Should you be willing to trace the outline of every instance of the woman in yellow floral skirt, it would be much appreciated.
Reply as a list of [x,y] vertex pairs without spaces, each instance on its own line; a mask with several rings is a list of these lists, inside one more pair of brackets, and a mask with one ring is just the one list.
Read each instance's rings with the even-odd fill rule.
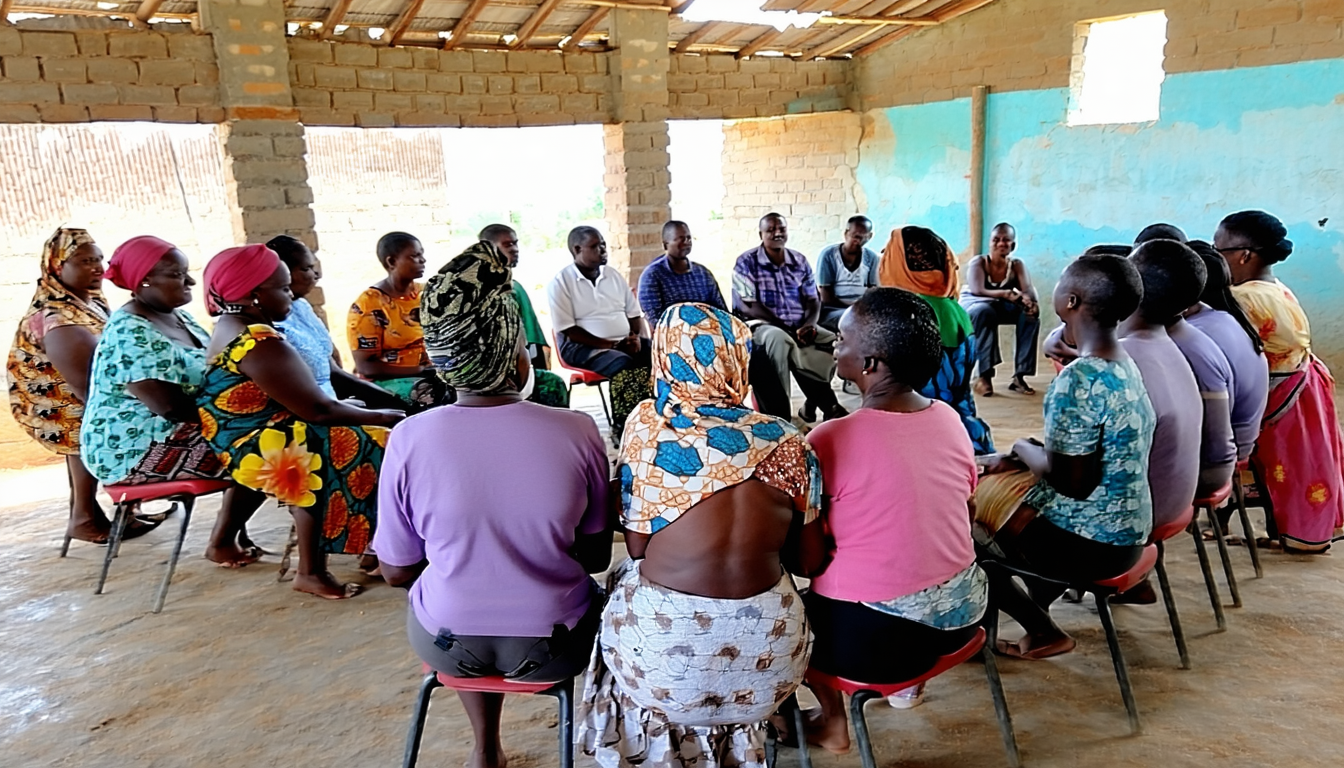
[[326,570],[327,553],[361,554],[367,550],[376,521],[377,480],[388,429],[405,415],[399,411],[366,409],[332,399],[319,388],[310,370],[273,324],[285,318],[292,304],[289,271],[274,252],[260,244],[221,251],[207,266],[204,280],[210,312],[219,316],[207,353],[208,366],[198,399],[203,433],[238,484],[267,493],[289,508],[298,529],[299,564],[293,589],[339,600],[359,593],[358,585],[340,583]]

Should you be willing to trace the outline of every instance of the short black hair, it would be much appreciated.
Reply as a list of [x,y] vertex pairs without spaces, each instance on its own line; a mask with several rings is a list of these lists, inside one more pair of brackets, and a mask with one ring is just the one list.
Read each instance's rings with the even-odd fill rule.
[[871,231],[875,228],[870,218],[864,215],[856,215],[848,218],[846,225],[846,231],[856,226],[861,226],[865,229]]
[[576,248],[580,247],[585,239],[590,236],[594,236],[601,237],[601,232],[594,227],[587,225],[581,225],[572,229],[568,235],[567,242],[568,250],[572,256]]
[[382,236],[378,241],[376,248],[376,256],[385,269],[390,266],[392,260],[406,248],[421,241],[409,233],[398,231],[393,231]]
[[774,218],[778,218],[782,221],[787,221],[785,216],[777,212],[770,212],[762,216],[758,221],[758,230],[762,224],[763,225],[766,220]]
[[1126,257],[1111,253],[1093,253],[1089,252],[1075,259],[1065,270],[1061,278],[1068,281],[1073,293],[1077,295],[1082,305],[1096,322],[1104,326],[1113,327],[1131,315],[1138,307],[1144,292],[1144,285],[1136,268]]
[[661,238],[663,242],[667,242],[669,239],[669,233],[680,227],[686,229],[689,234],[690,228],[685,222],[677,220],[668,220],[663,226],[661,230]]
[[990,229],[991,233],[998,230],[1005,230],[1011,232],[1015,238],[1016,234],[1016,231],[1014,226],[1007,222],[999,222]]
[[916,294],[899,288],[875,287],[863,294],[850,308],[860,326],[858,344],[864,355],[882,360],[891,371],[895,379],[917,390],[923,387],[938,371],[943,353],[941,337],[936,317],[930,305]]
[[1224,218],[1220,224],[1221,228],[1241,235],[1251,241],[1253,250],[1271,265],[1286,260],[1293,250],[1293,243],[1287,236],[1287,229],[1278,218],[1264,211],[1250,210],[1232,214]]
[[1104,255],[1118,256],[1123,258],[1127,258],[1133,250],[1133,246],[1122,244],[1096,244],[1086,249],[1083,255],[1087,256]]
[[1199,301],[1208,274],[1202,259],[1186,244],[1171,239],[1158,239],[1145,242],[1136,247],[1129,258],[1138,270],[1143,283],[1143,295],[1138,311],[1146,321],[1165,325]]
[[516,230],[512,227],[504,224],[494,223],[488,225],[481,230],[478,235],[478,241],[488,241],[493,243],[498,238],[502,236],[511,234],[516,236]]
[[1257,353],[1263,352],[1263,342],[1254,326],[1231,290],[1231,274],[1226,260],[1210,243],[1200,240],[1193,240],[1186,244],[1203,260],[1207,275],[1201,299],[1212,308],[1230,314],[1248,336]]
[[1174,225],[1167,223],[1153,223],[1142,229],[1135,238],[1133,245],[1137,246],[1148,241],[1160,239],[1172,240],[1182,243],[1188,243],[1188,238],[1184,231]]
[[282,234],[274,237],[265,243],[267,247],[276,253],[279,257],[291,270],[295,268],[304,254],[310,249],[300,240],[292,236]]

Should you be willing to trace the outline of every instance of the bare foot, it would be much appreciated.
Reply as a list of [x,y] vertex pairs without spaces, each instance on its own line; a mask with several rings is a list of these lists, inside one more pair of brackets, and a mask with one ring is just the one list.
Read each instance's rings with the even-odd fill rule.
[[207,547],[205,554],[206,559],[222,567],[229,568],[240,568],[260,560],[260,553],[254,549],[241,548],[237,544],[227,547]]
[[340,584],[329,572],[325,571],[319,574],[296,574],[293,583],[293,590],[315,595],[330,600],[338,600],[347,599],[356,595],[361,591],[361,586],[352,583]]
[[107,544],[111,529],[111,523],[105,519],[99,520],[95,519],[81,522],[77,524],[68,524],[67,529],[67,534],[71,539],[81,541],[98,544]]
[[1025,635],[1014,644],[1002,639],[998,639],[995,650],[1001,655],[1026,660],[1040,660],[1071,652],[1076,647],[1076,640],[1061,631],[1056,634],[1037,636]]
[[805,734],[808,744],[818,746],[834,754],[847,754],[850,750],[851,746],[847,722],[846,718],[826,718],[820,708],[803,710]]
[[502,743],[498,742],[493,747],[487,748],[476,747],[470,759],[464,765],[468,768],[507,768],[507,759],[502,747]]
[[974,394],[983,397],[989,397],[993,395],[994,391],[992,381],[983,377],[977,379],[973,385],[973,390]]

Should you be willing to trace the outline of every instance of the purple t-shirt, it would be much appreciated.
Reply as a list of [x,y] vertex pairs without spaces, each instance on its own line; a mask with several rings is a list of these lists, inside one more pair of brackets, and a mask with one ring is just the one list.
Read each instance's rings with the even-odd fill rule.
[[1234,463],[1237,453],[1237,447],[1232,433],[1231,414],[1233,391],[1233,372],[1226,356],[1210,338],[1183,319],[1167,327],[1168,333],[1192,369],[1203,401],[1204,420],[1202,427],[1201,463],[1208,467]]
[[1138,331],[1122,338],[1121,345],[1138,366],[1156,417],[1148,472],[1153,504],[1154,528],[1169,523],[1192,505],[1199,477],[1202,416],[1202,402],[1195,376],[1180,350],[1165,331]]
[[1225,355],[1231,367],[1233,377],[1232,426],[1239,459],[1248,458],[1258,437],[1267,400],[1269,377],[1268,363],[1263,354],[1257,353],[1249,337],[1234,317],[1226,312],[1201,304],[1201,311],[1187,318],[1188,322],[1211,339]]
[[433,635],[447,629],[456,634],[482,636],[549,637],[556,623],[572,628],[590,604],[590,578],[571,554],[577,533],[600,533],[606,525],[609,471],[605,449],[594,421],[586,414],[523,402],[495,407],[445,406],[411,417],[396,427],[390,436],[380,476],[378,522],[373,544],[380,560],[394,566],[411,566],[427,558],[430,563],[410,590],[409,601],[421,625]]

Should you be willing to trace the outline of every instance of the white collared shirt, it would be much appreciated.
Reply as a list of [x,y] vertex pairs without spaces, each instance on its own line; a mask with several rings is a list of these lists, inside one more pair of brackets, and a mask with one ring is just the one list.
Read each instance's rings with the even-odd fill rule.
[[573,262],[560,271],[547,287],[547,292],[553,329],[557,333],[576,326],[599,338],[615,342],[630,334],[629,318],[641,317],[641,309],[625,278],[617,270],[605,265],[601,266],[595,283],[583,276]]

